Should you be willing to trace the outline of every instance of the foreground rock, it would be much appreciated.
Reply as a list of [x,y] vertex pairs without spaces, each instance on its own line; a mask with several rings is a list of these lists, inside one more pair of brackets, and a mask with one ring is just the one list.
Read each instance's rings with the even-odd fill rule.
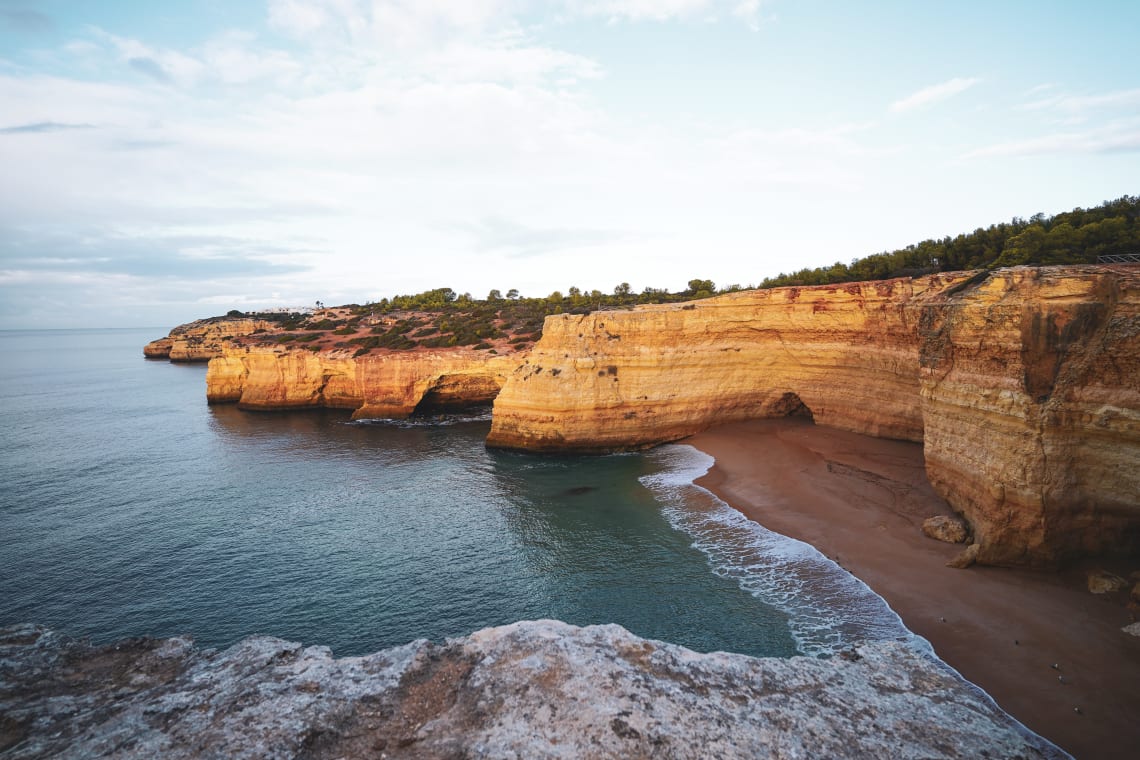
[[699,654],[675,645],[641,639],[614,625],[579,628],[555,621],[536,621],[488,629],[438,645],[423,640],[363,657],[333,659],[328,650],[265,637],[251,637],[224,651],[198,650],[186,639],[135,639],[96,649],[31,625],[0,631],[0,748],[6,758],[75,757],[364,757],[643,757],[1065,757],[1056,747],[1025,730],[980,692],[937,662],[896,643],[869,644],[832,659],[758,659],[726,653]]

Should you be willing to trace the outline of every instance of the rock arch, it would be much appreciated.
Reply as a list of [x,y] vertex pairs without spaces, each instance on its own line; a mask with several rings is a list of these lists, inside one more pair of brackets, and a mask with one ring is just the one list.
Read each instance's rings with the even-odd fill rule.
[[438,375],[430,380],[411,414],[416,415],[425,415],[461,411],[477,407],[490,405],[497,396],[502,387],[502,379],[492,373],[456,373]]

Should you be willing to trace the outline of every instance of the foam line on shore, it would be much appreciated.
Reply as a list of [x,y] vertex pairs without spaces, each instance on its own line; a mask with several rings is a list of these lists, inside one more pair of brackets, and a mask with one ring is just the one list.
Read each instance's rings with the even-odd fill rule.
[[664,515],[673,527],[693,537],[693,546],[705,554],[715,575],[736,581],[743,590],[787,614],[790,630],[800,652],[809,656],[829,656],[862,641],[900,640],[933,657],[933,650],[926,640],[907,629],[898,614],[866,584],[807,543],[774,532],[753,521],[708,490],[694,483],[715,464],[714,458],[687,444],[670,444],[647,454],[662,470],[639,479],[662,502]]

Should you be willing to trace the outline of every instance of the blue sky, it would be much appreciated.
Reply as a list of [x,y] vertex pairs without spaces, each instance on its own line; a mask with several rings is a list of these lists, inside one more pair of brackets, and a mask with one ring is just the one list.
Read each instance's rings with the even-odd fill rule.
[[691,277],[747,285],[779,272],[841,261],[1038,212],[1054,213],[1140,191],[1140,2],[867,3],[755,0],[468,0],[176,0],[162,1],[0,0],[0,327],[170,325],[239,308],[354,302],[445,286],[483,296],[491,287],[540,296],[572,286],[609,290],[620,282],[680,290]]

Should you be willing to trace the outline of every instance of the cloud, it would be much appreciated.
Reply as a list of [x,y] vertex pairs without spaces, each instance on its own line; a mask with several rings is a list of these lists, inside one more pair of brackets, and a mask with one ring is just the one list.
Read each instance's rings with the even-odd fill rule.
[[34,134],[83,129],[91,129],[96,128],[91,124],[79,124],[52,122],[39,122],[0,128],[0,134]]
[[1093,95],[1060,95],[1023,104],[1020,108],[1024,110],[1051,110],[1073,114],[1084,115],[1094,111],[1117,109],[1140,109],[1140,88],[1134,89],[1112,91]]
[[917,91],[906,97],[891,103],[890,110],[897,113],[905,112],[933,104],[950,98],[972,87],[980,82],[981,78],[955,78],[945,82],[927,87]]
[[998,143],[971,151],[963,155],[962,159],[971,159],[1007,156],[1024,156],[1054,154],[1112,154],[1140,152],[1140,122],[1129,125],[1117,125],[1080,132],[1057,133],[1033,138]]
[[618,241],[629,236],[621,231],[581,228],[543,228],[524,225],[498,216],[486,216],[476,223],[448,225],[444,228],[471,234],[476,250],[502,252],[512,258],[526,258],[560,253],[570,249],[577,249]]
[[161,65],[152,58],[146,57],[134,57],[127,60],[128,65],[134,70],[152,78],[157,81],[163,84],[169,84],[171,81],[171,77]]
[[36,33],[51,32],[55,26],[54,21],[48,16],[40,12],[24,8],[17,8],[9,10],[0,10],[0,18],[3,18],[7,25],[18,31]]

